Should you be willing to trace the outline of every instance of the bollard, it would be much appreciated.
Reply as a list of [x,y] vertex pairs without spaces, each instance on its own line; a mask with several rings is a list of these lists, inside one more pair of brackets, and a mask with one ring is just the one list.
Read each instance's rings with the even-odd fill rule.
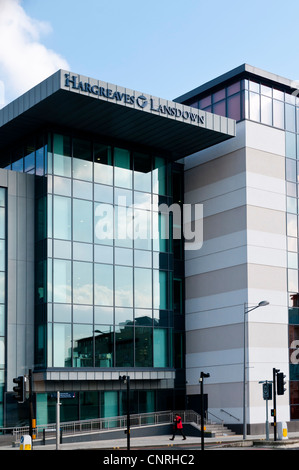
[[25,435],[21,437],[20,444],[20,450],[32,450],[32,443],[31,436],[29,435]]
[[278,422],[277,424],[278,436],[278,440],[283,440],[288,439],[287,425],[286,422]]

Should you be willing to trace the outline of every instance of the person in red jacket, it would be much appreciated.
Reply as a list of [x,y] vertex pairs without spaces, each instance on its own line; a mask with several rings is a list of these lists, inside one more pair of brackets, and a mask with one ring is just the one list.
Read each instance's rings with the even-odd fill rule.
[[182,418],[177,414],[176,414],[174,419],[173,430],[173,434],[172,438],[169,439],[173,441],[177,431],[179,431],[183,437],[183,440],[187,439],[186,438],[185,433],[184,435],[183,429]]

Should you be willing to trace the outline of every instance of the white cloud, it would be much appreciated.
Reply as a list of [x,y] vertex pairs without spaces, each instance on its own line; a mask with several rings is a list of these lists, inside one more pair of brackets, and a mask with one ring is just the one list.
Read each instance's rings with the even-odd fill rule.
[[[54,51],[49,49],[42,44],[41,36],[50,33],[52,29],[49,23],[36,20],[28,16],[22,6],[22,0],[0,0],[0,80],[4,85],[6,101],[10,101],[34,86],[57,70],[61,68],[69,69],[69,65],[65,59]],[[0,100],[3,104],[3,92]]]

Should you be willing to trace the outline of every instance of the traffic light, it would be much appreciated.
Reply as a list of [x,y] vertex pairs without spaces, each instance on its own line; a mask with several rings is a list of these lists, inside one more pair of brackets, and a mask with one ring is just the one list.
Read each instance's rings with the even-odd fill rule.
[[271,400],[272,398],[272,383],[270,383],[266,382],[268,383],[263,383],[263,398],[266,400]]
[[20,376],[18,377],[13,379],[13,382],[17,385],[13,387],[13,391],[15,392],[15,396],[14,397],[19,403],[23,403],[25,400],[25,378],[24,376]]
[[286,382],[284,380],[286,376],[281,372],[280,372],[278,373],[277,374],[277,394],[279,395],[283,395],[286,390],[285,386]]

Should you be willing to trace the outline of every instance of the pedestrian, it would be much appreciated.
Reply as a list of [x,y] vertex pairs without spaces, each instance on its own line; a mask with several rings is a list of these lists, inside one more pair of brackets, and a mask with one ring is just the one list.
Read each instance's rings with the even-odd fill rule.
[[179,431],[183,437],[183,440],[187,439],[186,438],[185,433],[184,435],[183,429],[182,418],[177,414],[176,414],[174,419],[173,430],[173,434],[172,438],[169,439],[173,441],[177,431]]

